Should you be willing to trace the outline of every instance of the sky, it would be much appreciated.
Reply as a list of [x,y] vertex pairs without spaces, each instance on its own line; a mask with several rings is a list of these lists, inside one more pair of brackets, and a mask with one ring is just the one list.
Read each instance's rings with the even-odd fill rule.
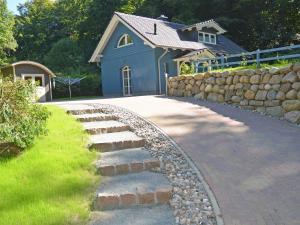
[[17,6],[19,3],[23,3],[27,0],[7,0],[7,4],[10,11],[11,11],[15,14],[19,13],[18,12],[17,10]]

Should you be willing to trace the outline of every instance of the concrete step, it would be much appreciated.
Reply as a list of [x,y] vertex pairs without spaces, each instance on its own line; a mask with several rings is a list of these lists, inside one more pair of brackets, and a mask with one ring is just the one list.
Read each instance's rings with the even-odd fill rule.
[[109,133],[126,131],[130,130],[130,126],[117,121],[111,120],[108,121],[102,121],[90,122],[86,122],[82,123],[86,131],[91,134],[100,134]]
[[95,108],[91,106],[82,104],[72,104],[70,105],[62,105],[67,111],[67,113],[75,115],[89,114],[94,113],[101,113],[104,111],[100,108]]
[[74,115],[77,120],[81,122],[88,122],[101,121],[116,120],[117,118],[117,117],[111,114],[98,113],[94,113],[92,114],[86,114],[78,115]]
[[172,188],[167,179],[162,174],[145,171],[140,173],[135,173],[110,177],[102,177],[100,188],[98,189],[94,203],[94,210],[107,210],[119,208],[127,208],[139,206],[143,206],[160,204],[164,204],[168,203],[171,197],[172,193]]
[[124,132],[109,133],[105,134],[91,135],[90,138],[90,148],[95,149],[101,152],[105,152],[124,149],[133,148],[143,147],[145,144],[145,139],[142,138],[137,136],[137,135],[130,131],[122,131]]
[[169,206],[165,205],[159,205],[161,206],[145,207],[141,208],[121,209],[113,210],[111,211],[93,212],[91,216],[91,220],[89,225],[171,225],[175,224],[175,220],[173,215],[172,210]]
[[127,149],[116,151],[111,152],[101,153],[101,159],[96,162],[96,167],[98,172],[103,176],[113,176],[123,174],[131,173],[135,173],[147,170],[156,170],[154,171],[160,170],[160,160],[152,158],[151,154],[144,148],[134,148],[132,149]]

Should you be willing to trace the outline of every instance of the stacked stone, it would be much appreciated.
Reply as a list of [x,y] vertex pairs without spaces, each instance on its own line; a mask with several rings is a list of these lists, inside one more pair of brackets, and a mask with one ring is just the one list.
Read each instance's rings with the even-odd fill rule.
[[245,70],[225,72],[208,72],[195,75],[182,75],[169,78],[169,95],[172,96],[186,97],[193,96],[197,99],[207,100],[222,103],[234,104],[246,109],[253,110],[273,116],[282,117],[293,123],[300,124],[300,62],[283,68],[260,69],[254,70],[249,69]]

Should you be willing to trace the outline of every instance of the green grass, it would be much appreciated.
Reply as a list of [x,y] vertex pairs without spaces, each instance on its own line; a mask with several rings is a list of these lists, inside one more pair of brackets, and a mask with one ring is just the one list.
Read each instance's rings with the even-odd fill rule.
[[89,212],[89,205],[91,201],[91,196],[98,181],[92,166],[92,162],[96,157],[95,153],[88,151],[85,147],[87,140],[87,135],[82,129],[81,125],[68,115],[61,109],[55,106],[47,106],[52,114],[48,122],[48,135],[37,138],[33,146],[28,149],[21,155],[12,159],[0,160],[0,225],[46,225],[85,224],[88,218]]

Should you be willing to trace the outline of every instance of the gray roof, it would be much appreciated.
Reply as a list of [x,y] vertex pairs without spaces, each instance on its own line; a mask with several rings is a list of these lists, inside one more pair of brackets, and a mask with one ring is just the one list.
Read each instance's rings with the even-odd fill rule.
[[[137,32],[154,45],[158,47],[162,47],[177,48],[189,50],[197,50],[210,49],[213,53],[224,54],[234,54],[238,53],[245,52],[245,50],[224,36],[222,35],[218,35],[218,44],[214,45],[213,44],[199,43],[200,42],[186,40],[182,34],[181,36],[181,30],[189,26],[183,24],[175,23],[162,20],[144,17],[133,15],[126,14],[118,12],[115,12],[116,15],[127,24],[133,28]],[[154,35],[154,24],[157,24],[157,35]],[[203,22],[205,23],[212,22],[213,20]]]
[[[163,47],[176,48],[189,49],[194,50],[207,48],[204,44],[196,42],[184,40],[181,39],[177,31],[186,25],[161,20],[132,15],[116,12],[115,14],[117,15],[125,22],[133,28],[140,34],[150,42],[156,46]],[[154,23],[158,24],[157,25],[157,35],[154,35]]]

